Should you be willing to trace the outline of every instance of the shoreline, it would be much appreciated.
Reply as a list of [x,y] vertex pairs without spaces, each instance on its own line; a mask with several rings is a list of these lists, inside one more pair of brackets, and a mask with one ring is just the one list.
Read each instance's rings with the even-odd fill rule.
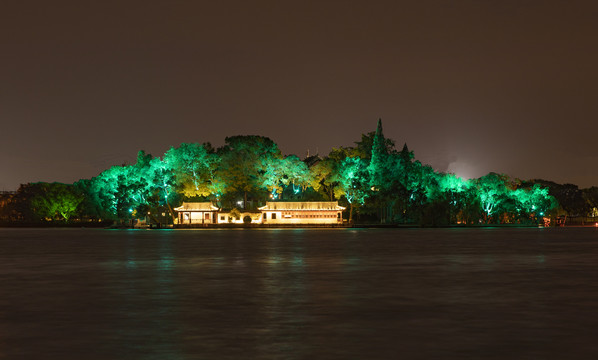
[[[135,227],[102,223],[73,223],[69,224],[31,223],[0,223],[0,228],[62,228],[66,229],[79,228],[102,229],[112,229],[158,230],[162,229],[177,230],[225,229],[415,229],[419,228],[424,229],[431,229],[435,228],[439,229],[484,228],[546,228],[536,224],[486,224],[464,225],[459,224],[442,226],[423,226],[415,224],[371,224],[365,223],[349,225],[350,224],[240,224],[222,224],[172,225],[145,227]],[[593,223],[585,225],[579,225],[551,226],[547,228],[598,228],[597,223]]]

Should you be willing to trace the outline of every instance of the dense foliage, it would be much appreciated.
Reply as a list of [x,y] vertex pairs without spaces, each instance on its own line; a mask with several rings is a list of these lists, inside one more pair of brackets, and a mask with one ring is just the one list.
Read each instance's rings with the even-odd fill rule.
[[23,185],[11,199],[3,199],[2,216],[4,220],[51,220],[70,221],[74,218],[80,220],[124,220],[148,215],[157,222],[164,222],[158,216],[174,217],[173,208],[183,201],[210,201],[226,209],[255,209],[269,200],[338,201],[347,207],[346,217],[351,221],[416,224],[431,226],[455,224],[506,223],[538,223],[545,217],[561,211],[567,214],[586,214],[598,206],[598,190],[593,188],[582,191],[573,185],[561,185],[539,180],[523,182],[500,174],[491,173],[478,179],[464,180],[453,174],[438,172],[414,159],[414,155],[405,144],[399,152],[393,141],[384,137],[380,121],[376,131],[366,134],[352,147],[334,148],[326,157],[312,156],[302,160],[295,155],[283,156],[276,143],[264,136],[235,136],[226,138],[224,146],[216,149],[209,144],[185,143],[170,149],[160,158],[140,151],[135,164],[113,166],[91,179],[83,179],[73,184],[41,183]]

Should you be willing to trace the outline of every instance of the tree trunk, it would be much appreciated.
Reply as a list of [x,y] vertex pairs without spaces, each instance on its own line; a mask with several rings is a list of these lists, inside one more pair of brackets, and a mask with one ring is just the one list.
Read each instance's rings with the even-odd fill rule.
[[176,217],[174,212],[171,206],[168,201],[167,199],[166,202],[166,203],[170,213],[173,223],[174,225],[176,221],[175,222]]
[[352,221],[353,209],[353,203],[350,203],[350,210],[349,219],[349,223],[352,224],[353,220]]

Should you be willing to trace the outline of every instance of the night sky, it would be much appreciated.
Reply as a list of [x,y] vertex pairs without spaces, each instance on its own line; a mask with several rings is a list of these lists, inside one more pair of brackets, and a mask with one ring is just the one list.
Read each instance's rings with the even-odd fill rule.
[[226,136],[255,134],[271,137],[285,154],[328,153],[332,147],[349,146],[364,133],[375,130],[377,119],[382,118],[385,135],[395,140],[400,150],[405,141],[418,159],[440,171],[451,171],[465,178],[478,177],[492,171],[524,179],[540,178],[587,187],[598,184],[598,1],[420,1],[100,1],[6,1],[0,8],[0,116],[2,136],[0,144],[0,190],[16,190],[20,183],[43,181],[71,182],[95,176],[110,166],[134,161],[140,148],[160,157],[169,147],[184,142],[209,142],[220,147]]

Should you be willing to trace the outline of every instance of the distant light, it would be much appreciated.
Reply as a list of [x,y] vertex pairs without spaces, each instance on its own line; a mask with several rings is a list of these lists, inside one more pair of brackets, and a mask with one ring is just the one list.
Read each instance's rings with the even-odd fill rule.
[[472,165],[468,163],[463,160],[458,160],[453,162],[448,165],[447,172],[455,174],[459,178],[466,180],[472,179],[478,177],[481,171],[481,170],[477,169]]
[[133,211],[132,207],[131,209],[130,207],[129,212],[132,213]]
[[243,205],[243,201],[237,201],[237,205],[241,205],[239,206]]

